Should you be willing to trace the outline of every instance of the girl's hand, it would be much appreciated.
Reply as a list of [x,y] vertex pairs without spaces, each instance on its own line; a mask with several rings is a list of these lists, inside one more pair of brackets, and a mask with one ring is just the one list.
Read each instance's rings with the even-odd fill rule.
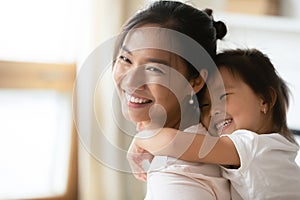
[[132,172],[136,178],[140,180],[145,181],[147,180],[147,171],[146,173],[143,167],[143,161],[147,160],[151,163],[152,160],[154,156],[147,151],[140,147],[136,145],[135,140],[134,138],[128,150],[127,155],[127,159],[131,168]]

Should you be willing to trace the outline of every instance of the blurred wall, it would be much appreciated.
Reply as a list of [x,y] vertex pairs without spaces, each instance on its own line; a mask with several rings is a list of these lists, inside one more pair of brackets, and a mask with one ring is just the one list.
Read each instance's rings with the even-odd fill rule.
[[[76,4],[73,9],[75,13],[81,13],[78,17],[76,26],[79,34],[77,61],[78,65],[78,76],[81,72],[81,67],[92,52],[100,45],[114,36],[119,33],[122,24],[135,12],[142,7],[144,2],[140,0],[113,0],[109,1],[103,0],[76,0]],[[144,198],[144,184],[134,178],[132,174],[123,173],[109,167],[90,154],[89,150],[93,144],[84,144],[79,140],[79,198],[83,200],[90,200],[99,199],[103,200],[124,199],[136,200]],[[91,135],[96,131],[98,124],[93,124],[92,119],[94,110],[87,110],[86,103],[93,100],[94,94],[86,92],[94,90],[90,80],[95,78],[92,72],[83,89],[79,90],[77,95],[78,111],[78,121],[82,121],[81,126],[85,126],[84,130],[90,130]],[[96,105],[103,115],[98,116],[104,120],[109,111],[106,110],[105,102],[112,102],[106,94],[106,90],[113,90],[113,86],[107,80],[107,88],[100,90],[98,94],[101,98],[101,102]],[[119,130],[114,126],[113,121],[106,121],[106,126],[110,127],[107,131],[116,137],[116,141],[123,140],[118,138]],[[111,152],[107,152],[104,146],[98,147],[109,156],[118,161],[118,158]],[[124,143],[129,144],[130,140]]]

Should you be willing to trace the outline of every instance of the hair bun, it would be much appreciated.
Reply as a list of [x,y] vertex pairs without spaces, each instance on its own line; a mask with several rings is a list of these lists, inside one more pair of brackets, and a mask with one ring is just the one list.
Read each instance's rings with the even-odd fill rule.
[[227,28],[225,24],[221,21],[214,21],[213,18],[213,10],[209,8],[205,8],[203,11],[210,17],[213,22],[213,25],[216,30],[216,38],[218,39],[222,39],[227,33]]
[[216,31],[216,38],[218,39],[222,39],[227,33],[227,28],[225,24],[221,21],[213,21],[213,26],[215,27]]
[[205,8],[203,11],[209,16],[211,17],[213,12],[213,10],[209,8]]

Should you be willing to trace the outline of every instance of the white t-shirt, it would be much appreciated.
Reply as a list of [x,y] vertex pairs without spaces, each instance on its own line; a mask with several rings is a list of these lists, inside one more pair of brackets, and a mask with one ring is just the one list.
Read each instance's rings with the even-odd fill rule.
[[289,200],[300,200],[300,167],[295,163],[295,158],[299,149],[297,145],[290,142],[281,135],[277,133],[267,134],[259,134],[246,130],[238,130],[233,133],[228,135],[222,135],[230,138],[234,143],[240,158],[241,166],[237,169],[230,169],[223,167],[223,177],[227,178],[231,181],[232,191],[232,200],[239,199],[241,198],[245,200],[264,200],[268,199]]

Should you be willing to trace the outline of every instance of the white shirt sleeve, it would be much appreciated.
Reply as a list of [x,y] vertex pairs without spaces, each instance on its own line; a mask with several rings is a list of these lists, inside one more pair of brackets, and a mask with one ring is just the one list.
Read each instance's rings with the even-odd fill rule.
[[277,133],[267,134],[261,134],[259,135],[253,132],[246,130],[238,130],[229,135],[222,135],[229,137],[233,142],[239,154],[241,166],[237,169],[230,169],[223,167],[223,176],[231,181],[233,187],[243,199],[300,199],[300,167],[296,164],[295,159],[298,150],[298,146],[290,142],[281,135]]

